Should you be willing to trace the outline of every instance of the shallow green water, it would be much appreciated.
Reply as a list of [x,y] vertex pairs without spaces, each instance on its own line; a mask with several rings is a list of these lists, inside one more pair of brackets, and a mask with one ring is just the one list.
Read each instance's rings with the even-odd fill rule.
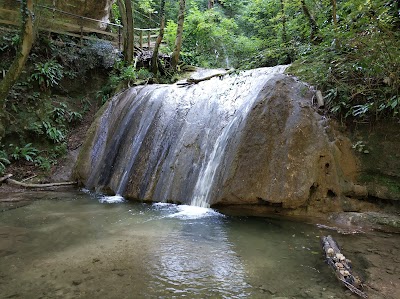
[[[333,234],[340,243],[346,244],[343,252],[353,261],[354,267],[363,270],[359,273],[368,279],[380,274],[373,267],[380,269],[384,262],[386,276],[390,265],[398,263],[399,237],[395,235],[377,234],[342,235],[307,224],[266,218],[240,217],[225,216],[212,210],[199,210],[188,207],[165,204],[111,203],[101,202],[103,197],[77,192],[59,194],[51,193],[28,205],[0,213],[0,298],[279,298],[353,298],[339,284],[324,262],[320,248],[319,237],[324,234]],[[394,268],[393,283],[399,282],[398,268]],[[370,298],[382,298],[379,290],[371,294]],[[378,266],[374,260],[381,258]],[[27,197],[36,196],[26,192]]]

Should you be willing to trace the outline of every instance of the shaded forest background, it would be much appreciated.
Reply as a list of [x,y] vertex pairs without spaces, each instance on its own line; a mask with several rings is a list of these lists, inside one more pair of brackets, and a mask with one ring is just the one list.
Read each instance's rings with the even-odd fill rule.
[[[111,43],[104,41],[87,41],[83,43],[75,39],[36,32],[36,36],[24,72],[7,97],[4,108],[6,131],[0,145],[0,175],[12,161],[15,168],[26,164],[48,171],[69,150],[79,145],[73,142],[77,127],[85,122],[89,123],[97,109],[118,90],[134,84],[153,83],[169,83],[178,80],[182,64],[213,68],[225,68],[246,69],[283,64],[292,64],[288,72],[315,86],[324,95],[326,114],[346,122],[356,121],[371,122],[391,120],[398,121],[400,109],[399,79],[400,69],[400,14],[398,0],[346,0],[342,1],[332,0],[242,0],[190,0],[186,1],[158,0],[133,1],[115,1],[111,10],[111,22],[120,24],[124,22],[120,4],[128,2],[132,5],[134,27],[145,28],[156,28],[165,23],[160,53],[171,55],[176,47],[179,9],[184,4],[184,23],[179,65],[172,71],[160,74],[151,69],[126,62],[126,53],[117,53]],[[3,31],[0,37],[0,68],[6,71],[9,67],[22,41],[19,32]]]

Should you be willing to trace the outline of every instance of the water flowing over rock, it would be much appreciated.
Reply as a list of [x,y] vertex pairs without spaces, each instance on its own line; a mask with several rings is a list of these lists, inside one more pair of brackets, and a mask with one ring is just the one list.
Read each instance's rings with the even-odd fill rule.
[[310,206],[315,203],[321,205],[355,189],[351,182],[356,171],[356,163],[351,153],[349,141],[339,136],[328,126],[326,118],[318,114],[312,104],[314,92],[305,84],[283,73],[285,66],[263,68],[212,79],[184,87],[177,85],[152,85],[133,87],[116,96],[105,105],[90,130],[75,167],[74,177],[82,182],[87,188],[144,201],[178,202],[200,206],[240,204],[259,204],[295,208]]

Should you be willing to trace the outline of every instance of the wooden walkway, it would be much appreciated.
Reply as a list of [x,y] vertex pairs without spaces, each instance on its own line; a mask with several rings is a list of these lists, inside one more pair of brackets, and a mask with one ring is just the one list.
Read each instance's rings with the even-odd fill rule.
[[[35,25],[39,30],[56,33],[88,40],[106,40],[111,42],[120,50],[122,50],[123,40],[122,25],[94,19],[77,15],[51,7],[40,5],[35,5]],[[159,28],[134,28],[134,45],[141,49],[151,49],[155,46],[155,41],[158,35]],[[15,26],[20,26],[21,18],[19,10],[13,10],[0,8],[0,24]]]

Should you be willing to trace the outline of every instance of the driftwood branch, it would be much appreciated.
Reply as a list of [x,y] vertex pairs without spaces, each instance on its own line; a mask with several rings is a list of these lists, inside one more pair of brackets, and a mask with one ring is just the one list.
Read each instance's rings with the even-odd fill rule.
[[26,178],[22,180],[21,181],[21,182],[25,182],[34,178],[38,176],[37,175],[33,175],[31,176]]
[[327,237],[323,236],[321,240],[323,249],[325,253],[326,260],[328,264],[332,269],[335,273],[336,277],[344,284],[344,286],[354,293],[363,298],[369,298],[363,291],[359,290],[362,286],[361,280],[356,276],[352,272],[351,265],[351,261],[347,259],[340,251],[339,247],[335,240],[329,235]]
[[16,185],[21,187],[30,188],[45,188],[61,186],[74,185],[78,183],[76,182],[60,182],[50,183],[38,184],[21,182],[13,179],[11,179],[12,175],[13,174],[9,174],[5,176],[0,178],[0,183],[5,182],[9,184]]
[[184,86],[190,85],[192,84],[196,84],[203,81],[209,80],[215,77],[220,77],[220,78],[226,75],[228,75],[235,72],[236,70],[234,69],[232,69],[224,73],[219,73],[211,75],[201,78],[196,79],[194,78],[189,78],[185,81],[187,82],[177,83],[177,85]]
[[49,183],[39,184],[25,183],[17,181],[12,179],[8,179],[6,182],[10,184],[12,184],[27,188],[44,188],[60,186],[73,185],[78,184],[75,182],[67,182]]
[[0,177],[0,184],[4,181],[8,180],[9,178],[13,176],[12,174],[8,174],[2,177]]

